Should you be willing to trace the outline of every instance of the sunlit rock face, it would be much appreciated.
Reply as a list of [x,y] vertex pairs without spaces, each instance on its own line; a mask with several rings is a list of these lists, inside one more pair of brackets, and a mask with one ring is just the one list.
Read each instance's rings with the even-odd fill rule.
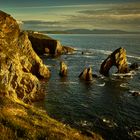
[[19,98],[25,100],[23,101],[32,100],[36,100],[36,99],[41,97],[41,95],[39,95],[40,85],[38,78],[49,78],[50,74],[50,72],[48,68],[42,63],[42,61],[37,55],[32,48],[32,46],[28,38],[28,36],[26,32],[21,32],[17,23],[15,19],[14,19],[9,15],[1,11],[0,12],[0,95],[2,95]]
[[100,73],[104,75],[105,76],[109,76],[109,71],[112,66],[116,66],[118,70],[117,73],[125,73],[129,72],[128,67],[126,54],[126,50],[123,48],[119,48],[115,50],[112,54],[107,57],[107,59],[105,59],[101,65],[100,69]]
[[91,81],[92,79],[92,68],[90,66],[89,68],[85,68],[83,71],[82,73],[81,71],[81,74],[79,76],[80,79],[87,81]]
[[66,64],[62,61],[61,63],[60,61],[60,70],[59,74],[62,78],[63,77],[67,76],[67,69],[68,69]]

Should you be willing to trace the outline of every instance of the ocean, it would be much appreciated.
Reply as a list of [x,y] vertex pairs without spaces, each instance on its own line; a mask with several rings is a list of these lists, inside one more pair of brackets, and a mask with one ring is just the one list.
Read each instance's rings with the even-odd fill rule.
[[[140,68],[136,71],[131,72],[129,77],[119,78],[113,74],[117,70],[114,66],[110,71],[110,77],[93,78],[93,81],[89,82],[81,81],[78,77],[84,68],[91,66],[94,74],[99,75],[100,64],[104,61],[111,52],[120,47],[126,48],[127,54],[128,65],[129,64],[136,62],[140,65],[140,35],[130,34],[117,34],[111,35],[101,34],[95,35],[97,34],[75,34],[77,35],[71,34],[60,35],[54,34],[50,34],[50,36],[58,40],[60,40],[63,45],[68,46],[73,46],[76,50],[73,54],[63,55],[57,58],[48,58],[44,55],[42,58],[45,64],[49,65],[49,69],[51,70],[51,77],[48,82],[44,83],[45,87],[46,96],[45,101],[45,107],[49,115],[54,118],[74,128],[87,132],[92,131],[102,135],[104,139],[109,140],[127,140],[136,139],[140,138],[140,96],[136,97],[132,96],[132,92],[136,91],[140,92]],[[59,75],[59,65],[60,61],[64,61],[68,66],[68,76],[65,78],[61,78]]]

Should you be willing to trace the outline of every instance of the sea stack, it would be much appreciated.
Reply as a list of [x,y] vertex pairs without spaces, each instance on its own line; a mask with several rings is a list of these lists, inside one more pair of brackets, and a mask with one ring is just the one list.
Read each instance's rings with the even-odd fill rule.
[[90,66],[89,68],[85,68],[81,74],[79,76],[80,79],[87,81],[91,81],[92,79],[92,68]]
[[104,75],[105,76],[109,76],[109,71],[112,66],[116,66],[118,70],[117,73],[124,73],[122,74],[129,72],[128,64],[127,63],[126,50],[123,48],[119,48],[117,49],[107,57],[101,65],[100,69],[100,73]]
[[68,69],[66,64],[62,61],[60,63],[60,70],[59,74],[62,78],[63,77],[67,76],[67,69]]

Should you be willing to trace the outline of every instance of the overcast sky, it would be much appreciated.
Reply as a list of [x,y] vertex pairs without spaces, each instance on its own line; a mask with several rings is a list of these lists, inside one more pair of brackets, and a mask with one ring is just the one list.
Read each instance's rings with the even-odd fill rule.
[[16,19],[23,22],[22,28],[26,29],[39,30],[61,30],[78,28],[93,29],[117,29],[129,31],[140,31],[140,0],[23,0],[0,0],[0,9],[10,14]]

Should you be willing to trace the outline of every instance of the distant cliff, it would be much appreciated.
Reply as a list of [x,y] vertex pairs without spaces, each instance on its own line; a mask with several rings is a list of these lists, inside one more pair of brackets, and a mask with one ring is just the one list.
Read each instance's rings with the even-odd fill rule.
[[98,29],[88,30],[90,29],[72,29],[70,30],[66,30],[62,31],[56,30],[58,31],[40,31],[43,33],[58,34],[140,34],[140,32],[131,32],[119,30],[112,30]]

